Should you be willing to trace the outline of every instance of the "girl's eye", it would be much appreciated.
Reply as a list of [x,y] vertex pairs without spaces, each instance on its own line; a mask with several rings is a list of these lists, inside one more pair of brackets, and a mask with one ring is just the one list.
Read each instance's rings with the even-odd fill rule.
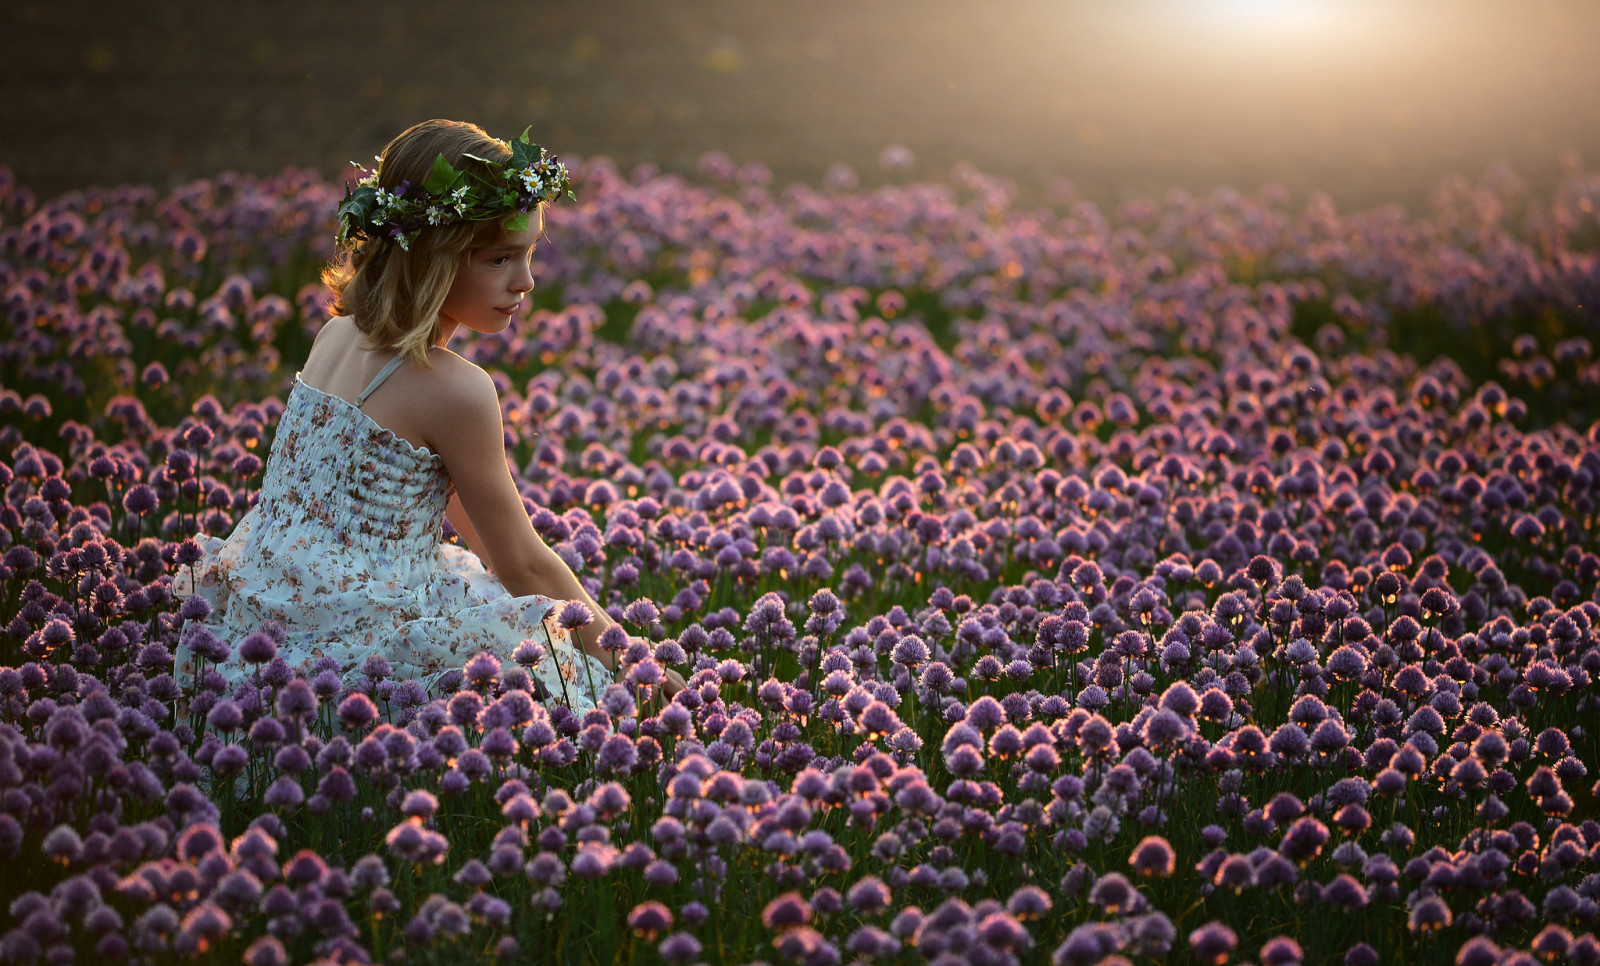
[[509,260],[508,256],[499,256],[491,259],[491,265],[494,267],[500,267],[506,264]]

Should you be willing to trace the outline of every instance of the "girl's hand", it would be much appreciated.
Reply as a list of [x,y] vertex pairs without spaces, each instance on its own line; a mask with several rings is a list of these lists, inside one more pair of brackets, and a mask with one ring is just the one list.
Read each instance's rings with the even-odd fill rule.
[[662,691],[666,698],[670,698],[687,687],[685,680],[679,672],[670,668],[664,668],[665,680],[661,686]]

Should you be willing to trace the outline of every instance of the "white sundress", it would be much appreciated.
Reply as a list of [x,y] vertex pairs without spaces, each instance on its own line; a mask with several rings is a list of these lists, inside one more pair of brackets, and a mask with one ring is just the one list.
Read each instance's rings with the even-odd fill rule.
[[[441,527],[452,486],[441,458],[380,426],[359,407],[400,365],[398,356],[382,369],[355,403],[312,387],[296,376],[272,445],[258,502],[243,516],[227,539],[196,537],[205,554],[194,570],[193,590],[213,606],[205,626],[231,646],[272,619],[288,631],[277,653],[290,665],[307,671],[323,655],[338,660],[344,681],[354,682],[369,655],[383,656],[400,679],[417,679],[430,689],[437,679],[483,649],[501,658],[503,670],[517,666],[510,655],[520,642],[531,638],[544,645],[548,656],[531,670],[557,703],[569,703],[579,714],[594,707],[612,675],[599,660],[581,652],[553,616],[563,602],[541,596],[513,596],[472,551],[442,542]],[[194,654],[182,646],[174,658],[179,682],[193,680]],[[245,678],[248,670],[236,655],[216,669],[233,684]]]

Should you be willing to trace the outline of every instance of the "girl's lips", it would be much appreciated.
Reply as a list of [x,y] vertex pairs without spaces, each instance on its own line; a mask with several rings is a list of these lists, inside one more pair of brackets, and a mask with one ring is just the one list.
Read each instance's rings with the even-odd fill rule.
[[509,306],[497,307],[496,311],[506,314],[513,314],[521,308],[522,304],[522,300],[518,300],[517,302]]

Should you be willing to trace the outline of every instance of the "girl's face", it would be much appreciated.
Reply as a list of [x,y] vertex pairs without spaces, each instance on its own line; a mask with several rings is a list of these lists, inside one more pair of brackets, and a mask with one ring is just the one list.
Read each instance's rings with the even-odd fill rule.
[[524,305],[524,296],[535,286],[531,271],[531,257],[542,225],[536,219],[522,232],[504,232],[493,246],[471,252],[459,270],[440,310],[441,344],[448,341],[459,325],[477,332],[491,334],[503,331]]

